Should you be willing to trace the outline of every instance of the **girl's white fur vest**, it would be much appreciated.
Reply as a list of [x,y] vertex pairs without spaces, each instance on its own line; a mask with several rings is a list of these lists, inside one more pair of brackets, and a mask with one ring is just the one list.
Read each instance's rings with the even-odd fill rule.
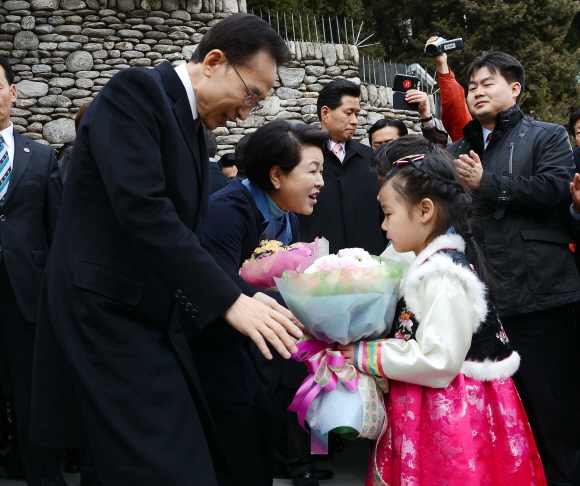
[[414,322],[405,322],[406,326],[412,328],[413,339],[388,339],[376,344],[371,352],[388,378],[436,388],[446,387],[460,373],[478,380],[487,381],[506,378],[514,374],[519,367],[520,357],[511,347],[500,323],[495,310],[488,300],[486,289],[468,263],[465,254],[465,241],[458,235],[450,234],[435,238],[415,259],[412,253],[398,254],[390,246],[381,256],[403,262],[408,266],[401,283],[400,297],[404,299],[406,306],[404,318],[411,314]]

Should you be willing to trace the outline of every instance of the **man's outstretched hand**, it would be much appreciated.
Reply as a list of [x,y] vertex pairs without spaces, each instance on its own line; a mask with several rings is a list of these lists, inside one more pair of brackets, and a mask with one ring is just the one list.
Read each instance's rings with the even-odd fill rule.
[[292,323],[299,327],[301,331],[305,331],[304,327],[292,313],[292,312],[287,309],[281,305],[273,298],[261,292],[257,292],[253,297],[255,299],[271,308],[276,311],[284,315],[290,319]]
[[272,359],[272,355],[266,344],[266,340],[286,359],[290,358],[291,354],[298,351],[293,336],[297,339],[303,335],[298,322],[290,312],[278,304],[275,300],[264,294],[258,293],[254,299],[242,294],[231,307],[222,314],[225,320],[234,328],[251,339],[267,359]]

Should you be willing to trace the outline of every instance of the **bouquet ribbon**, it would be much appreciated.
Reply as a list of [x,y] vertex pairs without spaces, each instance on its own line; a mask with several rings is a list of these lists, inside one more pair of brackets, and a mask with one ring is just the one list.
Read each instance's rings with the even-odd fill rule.
[[[309,407],[321,391],[332,392],[338,385],[340,380],[348,390],[355,392],[358,388],[359,371],[352,366],[347,364],[342,352],[333,350],[331,345],[325,342],[305,335],[297,344],[298,352],[292,355],[292,358],[305,364],[309,371],[309,375],[299,389],[288,409],[298,413],[298,419],[301,426],[306,430],[305,419]],[[328,434],[323,434],[313,428],[312,433],[312,454],[328,454]]]
[[331,392],[336,388],[340,380],[347,389],[354,392],[358,389],[359,370],[348,364],[341,352],[333,350],[331,344],[309,337],[302,337],[297,344],[298,352],[292,355],[292,358],[305,364],[309,371],[309,375],[299,389],[294,399],[288,408],[290,411],[297,412],[300,425],[305,428],[304,424],[307,411],[312,402],[321,391]]
[[[314,400],[322,391],[329,392],[334,391],[340,382],[351,392],[359,391],[365,411],[362,422],[359,437],[373,437],[378,427],[380,392],[388,392],[388,381],[382,377],[376,377],[360,372],[354,366],[348,365],[342,353],[333,349],[327,342],[316,339],[310,336],[305,336],[297,342],[298,352],[292,355],[293,359],[304,363],[309,371],[309,375],[300,387],[288,409],[298,413],[298,419],[301,426],[306,430],[305,421],[308,409]],[[312,454],[328,454],[328,434],[312,428]]]

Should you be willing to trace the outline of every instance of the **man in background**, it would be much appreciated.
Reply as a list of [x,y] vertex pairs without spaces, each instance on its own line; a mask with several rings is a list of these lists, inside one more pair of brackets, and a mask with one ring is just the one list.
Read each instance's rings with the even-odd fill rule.
[[503,52],[487,52],[472,61],[467,70],[468,93],[467,102],[474,119],[463,128],[464,137],[447,149],[455,158],[456,171],[463,184],[476,195],[480,215],[473,229],[474,238],[496,276],[495,305],[512,346],[522,356],[519,370],[513,377],[532,428],[549,485],[576,486],[580,485],[580,416],[577,409],[580,402],[579,356],[572,306],[580,300],[580,279],[568,244],[573,242],[561,223],[560,215],[570,219],[570,185],[574,168],[569,138],[564,127],[534,120],[524,115],[518,105],[525,86],[525,68],[513,57]]
[[236,146],[235,153],[235,162],[237,169],[237,177],[244,179],[246,178],[245,170],[244,157],[244,151],[250,137],[250,135],[244,135],[238,142]]
[[10,118],[11,105],[17,98],[14,72],[6,59],[0,56],[0,348],[0,357],[3,357],[13,396],[13,418],[16,424],[15,428],[25,475],[30,486],[66,485],[60,475],[60,465],[54,450],[31,446],[29,439],[30,435],[32,376],[38,302],[42,274],[53,239],[62,195],[62,184],[54,150],[22,136],[15,130]]
[[386,118],[376,121],[368,131],[369,145],[375,150],[382,145],[389,143],[401,137],[408,135],[408,129],[404,122],[398,119],[391,119]]
[[580,109],[572,114],[569,121],[569,128],[570,132],[576,143],[576,147],[573,151],[574,161],[576,169],[576,172],[580,173]]
[[312,214],[308,216],[299,216],[301,240],[311,242],[317,237],[325,237],[330,243],[330,252],[334,253],[343,248],[352,247],[360,247],[376,255],[381,254],[387,244],[380,227],[382,216],[377,198],[378,190],[378,181],[376,175],[370,169],[370,159],[373,153],[372,148],[352,140],[358,125],[360,109],[360,87],[351,81],[343,80],[335,80],[326,85],[320,93],[317,102],[317,108],[323,131],[328,130],[330,140],[324,157],[324,176],[325,186],[317,198],[317,203]]
[[[465,102],[465,90],[457,81],[453,72],[448,66],[446,53],[429,58],[435,63],[437,71],[437,79],[440,87],[441,111],[441,118],[443,126],[453,142],[456,142],[463,137],[463,127],[467,125],[472,119],[468,108]],[[426,45],[436,41],[439,37],[435,36],[427,40]]]
[[235,153],[225,153],[219,160],[219,165],[221,170],[225,175],[231,179],[237,177],[238,171],[236,164],[236,157]]
[[210,130],[204,127],[207,143],[207,147],[209,159],[210,173],[211,184],[210,195],[222,189],[228,185],[230,179],[221,171],[218,163],[215,158],[217,150],[217,143],[215,134]]
[[[438,128],[436,122],[431,113],[427,93],[417,90],[409,90],[406,95],[406,101],[410,103],[417,103],[421,124],[421,131],[423,136],[432,143],[443,147],[447,147],[448,137],[446,132]],[[368,131],[369,141],[370,146],[374,149],[408,134],[408,129],[404,122],[398,119],[389,119],[385,118],[376,122]]]

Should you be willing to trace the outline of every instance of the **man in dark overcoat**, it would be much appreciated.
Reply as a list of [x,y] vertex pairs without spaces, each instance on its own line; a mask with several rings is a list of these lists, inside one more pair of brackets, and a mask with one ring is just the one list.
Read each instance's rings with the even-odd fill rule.
[[[61,212],[42,286],[35,357],[33,397],[33,438],[40,443],[58,437],[67,447],[74,438],[79,442],[84,420],[100,475],[107,486],[164,486],[232,484],[224,478],[216,478],[213,462],[223,462],[223,453],[200,386],[186,336],[194,329],[202,329],[221,315],[234,328],[249,336],[270,358],[265,339],[287,358],[296,345],[288,333],[302,334],[287,316],[243,294],[200,243],[210,190],[209,164],[202,122],[210,129],[247,116],[269,92],[275,82],[277,66],[289,58],[288,47],[266,22],[253,15],[237,14],[220,21],[205,34],[190,62],[174,67],[166,61],[153,69],[132,68],[117,73],[92,102],[81,122],[74,147]],[[186,324],[180,323],[180,315],[187,315]]]
[[360,110],[360,87],[351,81],[343,80],[335,80],[326,85],[320,93],[317,102],[318,115],[321,121],[322,130],[328,130],[330,139],[324,160],[324,176],[325,186],[318,197],[318,202],[310,216],[299,216],[301,240],[311,242],[317,237],[324,237],[329,241],[331,254],[340,249],[350,247],[364,248],[372,254],[379,255],[385,250],[386,242],[380,226],[383,218],[377,198],[379,187],[376,171],[370,171],[370,159],[373,153],[372,148],[352,140],[358,125]]

